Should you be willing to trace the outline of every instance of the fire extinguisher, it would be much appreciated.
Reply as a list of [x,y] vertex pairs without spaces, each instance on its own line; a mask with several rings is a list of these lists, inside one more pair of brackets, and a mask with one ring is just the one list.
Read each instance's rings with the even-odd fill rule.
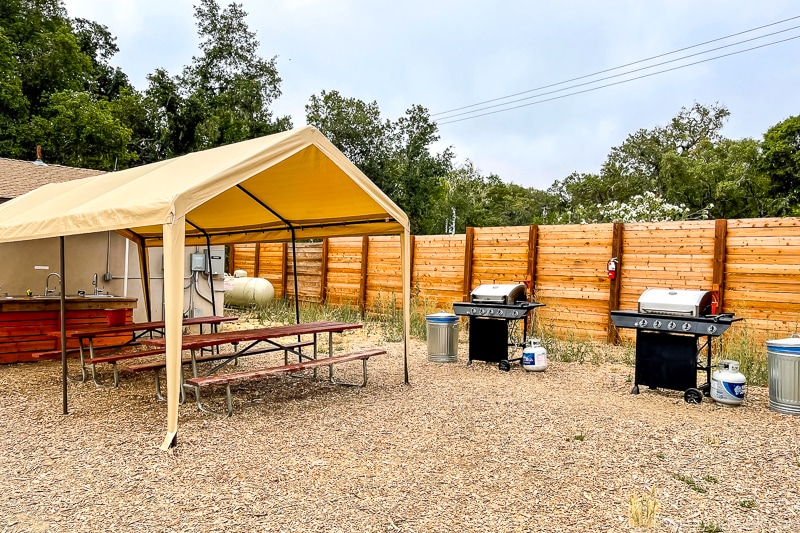
[[607,268],[608,278],[612,280],[616,279],[617,271],[617,267],[618,261],[616,257],[610,259],[607,264]]

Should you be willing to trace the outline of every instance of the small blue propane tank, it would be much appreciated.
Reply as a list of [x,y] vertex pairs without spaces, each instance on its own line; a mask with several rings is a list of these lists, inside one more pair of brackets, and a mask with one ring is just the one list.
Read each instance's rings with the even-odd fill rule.
[[522,366],[525,371],[544,371],[547,366],[547,351],[541,344],[540,339],[536,338],[528,339],[527,344],[523,350],[522,357]]

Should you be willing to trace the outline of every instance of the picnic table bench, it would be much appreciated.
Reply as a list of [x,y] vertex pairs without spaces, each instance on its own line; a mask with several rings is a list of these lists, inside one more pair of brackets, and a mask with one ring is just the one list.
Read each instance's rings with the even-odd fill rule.
[[[232,414],[232,402],[229,384],[252,380],[259,380],[267,377],[294,373],[304,370],[314,370],[314,376],[319,367],[327,366],[329,370],[329,381],[336,384],[366,386],[366,362],[370,357],[385,353],[385,350],[377,349],[364,350],[347,354],[334,355],[333,346],[333,334],[363,327],[362,325],[337,322],[323,321],[308,323],[195,335],[186,335],[182,337],[182,349],[190,351],[191,357],[187,362],[192,366],[192,377],[182,381],[182,388],[193,390],[198,408],[203,411],[220,415],[225,415],[203,405],[200,388],[211,385],[226,385],[227,417]],[[214,374],[235,359],[244,356],[264,353],[284,349],[284,365],[226,374]],[[210,370],[205,376],[201,376],[198,371],[197,363],[201,361],[196,352],[201,348],[230,344],[236,347],[244,343],[248,343],[244,348],[227,354],[220,354],[221,362]],[[333,372],[333,365],[356,360],[362,360],[363,379],[361,384],[352,384],[336,381]],[[318,334],[328,334],[328,357],[318,358]],[[167,339],[144,339],[141,343],[153,348],[164,348]],[[297,343],[283,344],[276,339],[298,336]],[[313,335],[313,341],[309,344],[300,340],[302,335]],[[313,350],[312,354],[302,353],[302,345],[311,345]],[[288,357],[290,353],[297,355],[297,363],[288,364]],[[262,343],[266,343],[268,348],[256,348]]]
[[[370,357],[386,353],[385,349],[371,348],[354,352],[279,366],[225,374],[196,377],[185,380],[186,385],[195,387],[198,406],[201,410],[218,414],[222,414],[202,405],[200,394],[200,387],[219,385],[225,385],[226,393],[227,416],[230,417],[233,411],[231,389],[232,384],[279,376],[317,368],[324,366],[329,366],[329,381],[340,385],[357,386],[364,387],[367,383],[367,362]],[[332,369],[334,364],[349,362],[362,360],[362,373],[363,377],[361,383],[346,383],[335,380]]]

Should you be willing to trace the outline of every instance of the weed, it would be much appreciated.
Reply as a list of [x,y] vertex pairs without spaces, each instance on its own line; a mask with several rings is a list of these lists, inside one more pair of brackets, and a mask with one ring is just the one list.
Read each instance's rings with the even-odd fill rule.
[[753,500],[743,500],[739,502],[739,505],[744,508],[749,509],[755,508],[756,504],[757,503]]
[[707,475],[703,477],[703,480],[709,483],[718,483],[718,479],[715,477],[711,475]]
[[715,446],[719,446],[720,440],[719,442],[719,437],[713,434],[705,434],[703,437],[703,442],[708,445]]
[[693,490],[699,493],[706,493],[707,490],[690,477],[679,473],[675,473],[672,477],[685,483]]
[[763,342],[759,342],[755,335],[744,325],[739,323],[727,334],[714,339],[715,348],[721,359],[731,359],[739,362],[739,370],[746,378],[749,384],[757,386],[767,386],[768,380],[768,374],[766,352],[766,346]]
[[712,522],[708,523],[701,521],[699,528],[699,533],[722,533],[723,529],[719,525]]
[[665,459],[665,454],[660,452],[656,454],[656,456],[657,458],[662,460]]
[[579,441],[583,442],[585,438],[585,434],[583,433],[579,433],[573,437],[573,440]]
[[650,491],[643,494],[631,496],[629,506],[629,522],[632,527],[654,527],[657,514],[660,508],[660,503],[656,497],[655,486]]

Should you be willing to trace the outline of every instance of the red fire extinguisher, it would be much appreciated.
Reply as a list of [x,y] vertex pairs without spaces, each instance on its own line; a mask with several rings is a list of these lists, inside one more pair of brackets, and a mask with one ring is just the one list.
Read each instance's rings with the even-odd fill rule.
[[618,261],[617,258],[613,258],[608,261],[607,266],[607,270],[609,280],[615,280],[617,273],[617,265]]

